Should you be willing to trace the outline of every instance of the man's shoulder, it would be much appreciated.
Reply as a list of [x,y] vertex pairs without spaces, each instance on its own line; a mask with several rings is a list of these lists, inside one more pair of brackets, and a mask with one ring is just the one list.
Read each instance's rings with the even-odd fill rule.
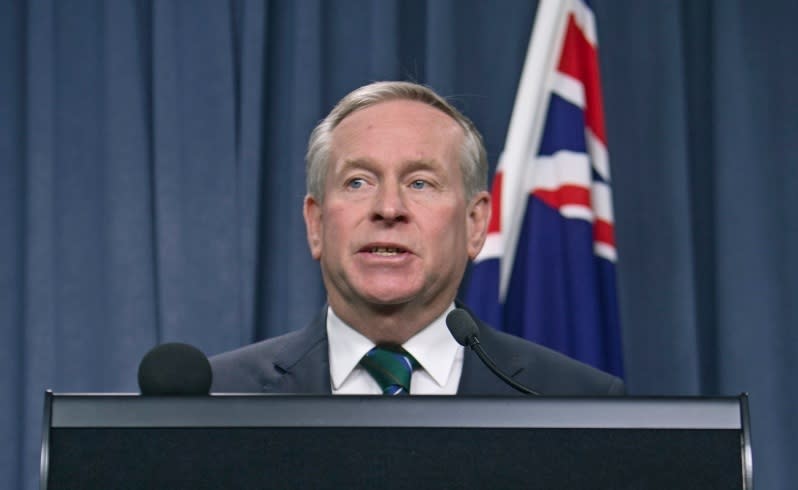
[[326,336],[325,331],[318,318],[309,325],[301,329],[251,344],[213,356],[209,359],[213,374],[213,382],[211,390],[215,392],[262,392],[279,379],[286,371],[318,349],[326,349]]
[[623,381],[619,378],[539,344],[495,329],[487,324],[480,322],[480,340],[491,356],[507,359],[508,364],[524,370],[520,378],[535,386],[540,393],[547,395],[570,395],[574,394],[593,395],[621,395],[625,391]]
[[274,359],[284,350],[285,346],[290,345],[295,342],[298,337],[301,337],[302,330],[297,330],[285,334],[260,341],[212,356],[209,360],[212,366],[223,366],[231,364],[261,363],[265,360]]
[[287,334],[251,344],[213,356],[209,359],[213,372],[212,392],[262,392],[271,379],[275,379],[279,375],[275,362],[285,346],[298,332],[292,332]]

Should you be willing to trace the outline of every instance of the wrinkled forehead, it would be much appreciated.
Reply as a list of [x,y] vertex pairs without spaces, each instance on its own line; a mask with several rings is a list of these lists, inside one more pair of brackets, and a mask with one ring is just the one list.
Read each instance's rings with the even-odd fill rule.
[[428,160],[430,156],[452,158],[459,160],[459,152],[465,136],[465,132],[458,122],[442,111],[425,103],[408,100],[392,100],[375,104],[358,110],[348,115],[332,131],[331,149],[333,154],[333,160],[361,158],[366,155],[358,155],[357,151],[367,151],[378,155],[382,149],[386,152],[401,152],[405,157],[415,160]]
[[333,130],[328,163],[328,173],[325,180],[325,187],[343,173],[355,169],[366,171],[372,174],[386,174],[403,175],[417,171],[426,170],[434,173],[445,180],[463,181],[460,165],[464,134],[458,123],[441,111],[422,103],[406,101],[379,103],[353,113]]

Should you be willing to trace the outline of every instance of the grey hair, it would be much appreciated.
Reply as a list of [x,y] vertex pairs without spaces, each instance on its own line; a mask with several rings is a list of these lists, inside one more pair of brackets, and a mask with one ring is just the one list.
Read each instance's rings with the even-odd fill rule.
[[469,202],[477,193],[487,188],[488,163],[482,137],[472,122],[447,101],[429,88],[415,83],[394,81],[382,81],[363,86],[347,94],[314,129],[309,139],[306,161],[306,181],[307,193],[319,201],[324,199],[324,188],[329,162],[333,130],[347,117],[357,111],[382,102],[397,100],[409,100],[424,103],[445,113],[458,123],[463,130],[465,135],[460,163],[466,199]]

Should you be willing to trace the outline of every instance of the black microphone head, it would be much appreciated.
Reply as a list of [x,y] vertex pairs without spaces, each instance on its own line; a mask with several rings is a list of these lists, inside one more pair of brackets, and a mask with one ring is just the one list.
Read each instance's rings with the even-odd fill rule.
[[470,345],[469,339],[478,337],[478,329],[476,324],[470,314],[465,310],[460,308],[456,308],[449,313],[446,318],[446,324],[451,334],[460,345],[466,346]]
[[142,395],[205,395],[209,393],[212,380],[212,372],[210,364],[206,356],[198,349],[190,345],[182,343],[167,343],[156,346],[143,357],[138,369],[138,382]]

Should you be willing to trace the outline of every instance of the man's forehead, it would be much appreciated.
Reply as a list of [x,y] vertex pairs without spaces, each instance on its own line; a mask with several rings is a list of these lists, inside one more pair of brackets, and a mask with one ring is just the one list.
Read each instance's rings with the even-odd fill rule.
[[393,143],[400,142],[404,145],[401,150],[408,153],[407,158],[422,161],[430,157],[429,152],[459,148],[466,134],[456,121],[440,110],[421,102],[409,100],[392,100],[375,104],[352,113],[334,128],[331,134],[331,151],[338,158],[353,159],[366,156],[357,154],[359,149],[367,148],[371,151],[387,148]]
[[442,111],[425,103],[411,100],[397,99],[378,103],[350,114],[333,130],[330,148],[330,174],[339,174],[357,168],[383,172],[389,163],[392,170],[403,172],[425,169],[437,172],[459,172],[460,151],[465,135],[458,122]]

